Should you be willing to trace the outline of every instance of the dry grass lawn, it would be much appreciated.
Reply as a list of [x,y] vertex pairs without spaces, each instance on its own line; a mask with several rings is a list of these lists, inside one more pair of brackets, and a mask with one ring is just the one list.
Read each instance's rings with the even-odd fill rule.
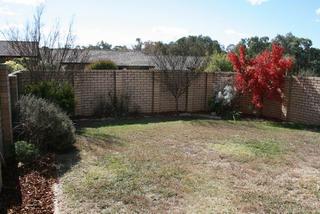
[[281,124],[259,120],[237,121],[221,121],[195,118],[191,119],[146,118],[142,119],[102,122],[87,122],[80,127],[77,145],[78,154],[61,155],[62,172],[60,180],[62,192],[59,196],[59,204],[61,213],[200,213],[320,213],[320,136],[319,129],[310,129],[306,130],[298,126]]

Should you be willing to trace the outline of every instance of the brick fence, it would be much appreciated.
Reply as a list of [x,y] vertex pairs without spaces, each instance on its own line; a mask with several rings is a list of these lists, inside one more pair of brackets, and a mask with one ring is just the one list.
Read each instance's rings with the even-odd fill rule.
[[[125,94],[129,96],[129,110],[132,111],[137,110],[142,113],[154,113],[175,112],[175,101],[172,95],[167,91],[166,87],[160,79],[162,74],[163,73],[155,71],[127,70],[122,70],[120,71],[96,71],[75,73],[73,80],[76,102],[77,102],[75,112],[77,116],[89,116],[93,115],[96,108],[102,100],[108,99],[108,95],[109,93],[113,94],[115,89],[117,95]],[[201,75],[193,83],[186,94],[181,96],[179,100],[179,110],[188,112],[207,111],[208,103],[209,98],[213,96],[213,89],[223,85],[222,82],[226,83],[232,81],[234,74],[226,73],[220,75],[206,74],[205,73]]]
[[[171,112],[175,111],[175,104],[173,96],[166,90],[166,86],[160,80],[161,76],[161,72],[149,70],[121,70],[109,71],[100,71],[74,72],[70,81],[74,87],[76,102],[76,107],[75,112],[76,116],[92,116],[100,102],[108,98],[108,94],[116,92],[117,95],[125,94],[129,95],[130,99],[129,111],[139,110],[142,113],[158,113]],[[266,117],[301,123],[320,125],[320,77],[287,77],[284,86],[284,100],[280,102],[265,100],[265,104],[261,114]],[[234,73],[202,73],[193,83],[186,94],[181,97],[179,101],[179,110],[189,112],[208,111],[208,102],[215,92],[222,89],[227,84],[233,84],[234,78]],[[21,93],[28,80],[26,73],[20,73],[10,82],[15,82],[18,86],[11,86],[11,90],[16,94],[16,89]],[[243,96],[240,100],[241,110],[245,113],[252,113],[249,108],[251,102],[248,98]]]

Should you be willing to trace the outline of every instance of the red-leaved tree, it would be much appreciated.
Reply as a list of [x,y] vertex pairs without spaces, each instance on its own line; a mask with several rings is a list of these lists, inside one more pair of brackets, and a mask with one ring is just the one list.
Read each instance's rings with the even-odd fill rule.
[[285,78],[286,72],[288,72],[293,65],[293,61],[289,58],[283,57],[284,50],[281,46],[277,44],[272,44],[272,50],[266,50],[260,54],[255,57],[251,59],[246,56],[246,50],[244,46],[241,46],[239,50],[239,55],[233,52],[228,54],[228,57],[231,62],[236,73],[235,85],[237,89],[240,93],[246,94],[252,96],[252,102],[256,108],[261,109],[263,106],[263,98],[265,97],[271,100],[282,100],[282,93],[281,89],[283,85]]

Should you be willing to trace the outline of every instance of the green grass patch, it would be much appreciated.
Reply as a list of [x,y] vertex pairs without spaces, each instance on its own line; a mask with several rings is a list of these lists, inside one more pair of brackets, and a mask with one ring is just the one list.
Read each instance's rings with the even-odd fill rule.
[[258,158],[273,158],[278,157],[282,154],[284,153],[283,144],[283,143],[270,140],[249,140],[245,141],[241,141],[239,142],[235,141],[227,142],[223,144],[211,144],[212,147],[216,150],[223,154],[229,155],[233,156],[242,160],[246,160]]
[[129,136],[133,133],[134,134],[139,132],[143,132],[145,134],[151,133],[152,134],[154,133],[154,129],[168,127],[175,127],[186,122],[183,120],[154,120],[149,119],[144,120],[140,119],[141,120],[124,121],[121,123],[115,123],[111,122],[99,123],[91,127],[84,127],[78,130],[78,134],[83,135],[81,136],[91,137],[102,140],[108,140],[111,136],[121,138]]

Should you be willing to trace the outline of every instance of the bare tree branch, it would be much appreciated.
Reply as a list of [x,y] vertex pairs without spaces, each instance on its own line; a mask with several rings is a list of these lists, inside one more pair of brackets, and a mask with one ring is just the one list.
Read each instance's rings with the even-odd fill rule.
[[44,11],[44,7],[40,6],[37,9],[32,22],[28,22],[22,31],[17,28],[11,28],[7,31],[3,33],[5,37],[10,43],[10,50],[12,54],[24,57],[23,60],[24,65],[29,72],[31,81],[34,82],[45,80],[53,80],[57,78],[60,80],[64,78],[69,78],[73,71],[73,68],[79,69],[79,67],[71,66],[66,67],[65,64],[80,63],[86,60],[88,56],[88,51],[74,46],[75,36],[73,33],[73,21],[69,25],[68,30],[65,36],[63,34],[59,22],[49,29],[49,32],[45,33],[43,27],[42,19]]
[[162,46],[161,50],[154,51],[153,56],[153,61],[157,69],[161,70],[161,74],[160,81],[165,85],[167,89],[175,99],[176,109],[176,113],[179,114],[179,99],[182,95],[186,94],[193,81],[199,77],[201,69],[202,69],[206,62],[206,58],[202,56],[189,56],[185,53],[180,55],[175,55],[176,51],[171,50],[167,48],[164,50]]

